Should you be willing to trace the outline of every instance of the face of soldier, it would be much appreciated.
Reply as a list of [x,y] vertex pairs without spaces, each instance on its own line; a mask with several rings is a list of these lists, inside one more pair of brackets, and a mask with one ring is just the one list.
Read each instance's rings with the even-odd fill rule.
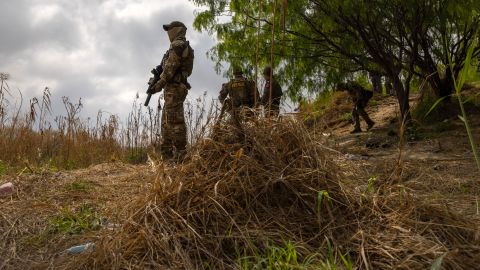
[[170,40],[170,42],[172,42],[178,38],[181,37],[185,37],[187,28],[182,27],[173,27],[168,31],[168,35]]

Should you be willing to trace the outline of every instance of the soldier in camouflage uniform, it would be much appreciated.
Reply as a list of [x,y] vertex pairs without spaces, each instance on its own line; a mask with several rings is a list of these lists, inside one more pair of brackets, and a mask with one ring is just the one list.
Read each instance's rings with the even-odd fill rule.
[[352,111],[352,117],[354,121],[354,126],[355,124],[354,130],[350,133],[357,133],[362,132],[360,125],[360,115],[364,119],[367,124],[367,130],[369,130],[373,127],[375,123],[370,118],[365,110],[365,108],[373,95],[373,92],[367,90],[357,83],[351,81],[346,83],[341,83],[337,85],[337,90],[342,91],[347,91],[351,98],[354,104],[354,107]]
[[190,88],[187,78],[191,75],[193,67],[194,52],[185,37],[187,28],[183,23],[176,21],[162,27],[167,31],[171,44],[169,49],[164,56],[161,65],[163,68],[163,72],[160,76],[160,80],[155,85],[153,94],[165,89],[164,98],[165,101],[162,114],[161,123],[161,142],[158,148],[163,158],[172,158],[184,152],[187,142],[187,138],[183,104]]
[[248,80],[243,76],[243,71],[239,68],[234,68],[234,78],[227,83],[222,85],[222,88],[220,92],[219,99],[226,108],[228,108],[228,112],[231,114],[233,123],[237,128],[241,128],[240,124],[243,119],[241,118],[251,116],[252,112],[247,110],[252,109],[257,106],[256,102],[259,96],[257,87],[254,81]]
[[378,72],[369,72],[370,81],[372,85],[373,89],[373,91],[378,93],[382,93],[382,75]]
[[266,82],[264,87],[263,94],[261,100],[262,105],[264,106],[265,112],[266,117],[274,117],[278,116],[280,108],[280,103],[282,95],[283,95],[281,86],[279,84],[276,80],[272,73],[272,68],[268,66],[264,68],[263,75]]

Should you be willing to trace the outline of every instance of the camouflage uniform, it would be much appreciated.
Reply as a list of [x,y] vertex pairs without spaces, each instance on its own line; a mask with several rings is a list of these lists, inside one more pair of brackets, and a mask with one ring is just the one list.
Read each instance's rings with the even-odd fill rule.
[[183,104],[190,88],[187,79],[192,74],[194,53],[185,37],[187,29],[183,23],[179,22],[172,22],[171,24],[162,26],[167,31],[171,44],[169,49],[164,56],[162,62],[163,72],[160,76],[160,80],[155,84],[155,92],[159,92],[165,88],[164,99],[165,101],[162,114],[161,123],[161,142],[158,149],[164,158],[171,158],[175,155],[184,151],[187,143],[187,138]]
[[[265,113],[267,117],[275,117],[279,114],[281,98],[283,94],[281,86],[279,84],[271,73],[272,72],[271,68],[267,66],[264,70],[263,74],[266,81],[264,88],[262,97],[261,102],[265,109]],[[270,95],[270,90],[272,91]],[[271,102],[269,101],[271,97]],[[272,80],[270,83],[270,79]]]
[[[233,124],[238,128],[240,128],[240,124],[244,117],[251,117],[251,111],[244,110],[248,108],[253,108],[257,105],[255,103],[259,96],[257,86],[256,88],[255,82],[246,79],[241,71],[236,70],[234,73],[235,77],[231,81],[227,83],[222,85],[222,88],[220,92],[219,99],[227,108],[232,117]],[[229,97],[227,100],[227,96]]]
[[385,80],[385,86],[387,95],[391,95],[390,96],[395,94],[395,93],[393,89],[393,85],[392,80],[388,77],[386,77]]
[[369,72],[370,81],[371,81],[373,87],[373,91],[378,93],[382,93],[382,77],[380,73],[376,72]]
[[352,111],[352,117],[354,121],[355,129],[350,133],[356,133],[361,132],[360,123],[360,115],[364,119],[367,124],[367,130],[371,129],[375,125],[374,121],[370,119],[370,118],[365,110],[365,108],[373,95],[373,92],[365,89],[362,86],[355,82],[349,82],[347,83],[342,83],[337,85],[337,89],[342,91],[346,90],[349,94],[354,104],[354,107]]

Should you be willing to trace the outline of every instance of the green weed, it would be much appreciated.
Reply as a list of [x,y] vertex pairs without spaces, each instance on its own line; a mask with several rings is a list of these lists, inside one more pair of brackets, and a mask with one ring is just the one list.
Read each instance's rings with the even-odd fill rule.
[[283,243],[283,246],[279,246],[272,244],[268,245],[263,255],[256,252],[255,256],[250,257],[246,256],[239,256],[237,251],[237,263],[241,269],[247,270],[252,269],[280,270],[295,269],[303,269],[306,265],[299,262],[296,248],[290,241]]
[[374,187],[376,182],[377,182],[377,177],[375,176],[368,178],[367,187],[367,192],[370,193],[374,191]]
[[87,192],[93,189],[92,185],[84,180],[78,180],[67,185],[66,188],[66,189],[70,191],[74,191]]
[[95,209],[92,205],[88,204],[84,204],[74,211],[69,208],[64,208],[59,215],[50,220],[49,225],[49,232],[53,233],[70,234],[81,234],[87,231],[99,229],[103,219],[99,213]]
[[346,122],[351,122],[353,121],[353,117],[351,112],[349,112],[342,115],[342,120]]
[[67,160],[64,167],[65,167],[66,170],[73,170],[79,168],[79,167],[76,161],[69,159],[71,160]]
[[7,166],[4,162],[0,160],[0,175],[6,174],[7,172]]
[[352,270],[354,269],[353,262],[348,253],[344,255],[336,251],[330,241],[326,238],[326,248],[325,252],[314,253],[304,257],[298,254],[298,247],[294,245],[291,241],[284,242],[280,245],[274,244],[269,244],[263,252],[256,250],[253,256],[248,256],[237,251],[237,263],[239,269],[248,270],[264,269],[269,270],[313,269],[318,270],[332,270],[343,269]]
[[[468,120],[465,108],[465,102],[462,97],[461,92],[466,81],[473,72],[472,65],[471,66],[472,61],[475,61],[473,56],[475,48],[477,47],[477,43],[471,45],[468,49],[467,55],[464,61],[462,70],[460,72],[458,78],[453,77],[454,84],[455,88],[455,93],[458,99],[458,102],[461,110],[461,114],[460,118],[464,124],[469,140],[477,167],[480,171],[480,157],[472,131],[470,124]],[[452,61],[449,53],[449,67],[452,71],[452,74],[454,74]],[[444,40],[445,44],[448,41]]]
[[144,163],[148,160],[147,151],[145,148],[138,148],[140,149],[135,149],[130,151],[126,157],[126,161],[131,164],[139,164]]

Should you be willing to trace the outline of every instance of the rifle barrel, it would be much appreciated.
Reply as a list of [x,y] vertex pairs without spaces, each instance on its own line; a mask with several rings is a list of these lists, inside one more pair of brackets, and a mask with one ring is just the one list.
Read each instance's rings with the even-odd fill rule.
[[152,94],[148,94],[147,98],[144,104],[145,107],[146,105],[146,108],[149,104],[150,100],[152,96]]

